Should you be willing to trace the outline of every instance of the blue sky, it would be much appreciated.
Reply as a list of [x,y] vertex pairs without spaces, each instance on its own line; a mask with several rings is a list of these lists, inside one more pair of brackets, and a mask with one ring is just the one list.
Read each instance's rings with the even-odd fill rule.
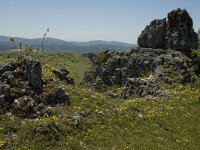
[[132,43],[137,43],[137,38],[147,24],[154,19],[160,19],[166,17],[168,12],[179,7],[187,9],[193,19],[195,31],[200,27],[200,0],[0,0],[0,35],[16,36],[20,37],[33,38],[42,37],[43,34],[48,27],[50,28],[50,32],[48,36],[56,38],[60,38],[69,41],[80,41],[97,40],[120,41]]

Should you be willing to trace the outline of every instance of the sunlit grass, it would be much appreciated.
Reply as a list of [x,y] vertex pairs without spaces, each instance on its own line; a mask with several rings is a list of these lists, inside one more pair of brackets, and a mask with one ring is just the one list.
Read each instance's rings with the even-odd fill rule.
[[[174,85],[166,86],[167,91],[171,93],[170,98],[163,100],[157,99],[129,98],[124,100],[120,99],[115,99],[108,97],[105,93],[101,93],[88,88],[80,87],[76,85],[66,85],[64,89],[69,93],[71,102],[70,106],[62,105],[53,108],[53,115],[41,117],[36,119],[22,119],[14,116],[8,113],[0,116],[0,149],[72,149],[76,150],[81,149],[117,149],[164,149],[169,150],[174,149],[179,150],[186,149],[184,150],[192,149],[196,150],[200,149],[200,119],[199,115],[200,111],[200,104],[199,100],[200,92],[200,88],[193,88],[189,85]],[[91,64],[88,59],[84,57],[79,53],[45,53],[42,57],[38,58],[43,63],[44,67],[43,73],[47,76],[51,76],[51,68],[59,68],[63,66],[69,67],[70,71],[70,76],[74,77],[77,83],[82,79],[84,71],[88,69]],[[1,61],[9,61],[18,57],[11,53],[8,59],[6,54],[0,54]],[[74,116],[79,117],[81,122],[77,124],[71,123]],[[118,86],[115,90],[120,90]]]

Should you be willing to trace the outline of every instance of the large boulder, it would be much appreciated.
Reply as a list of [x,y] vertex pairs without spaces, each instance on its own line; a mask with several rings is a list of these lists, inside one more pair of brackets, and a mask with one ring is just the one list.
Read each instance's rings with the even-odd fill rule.
[[192,19],[186,10],[184,8],[183,10],[179,8],[179,9],[171,11],[168,15],[167,22],[166,19],[156,20],[152,21],[142,32],[138,38],[138,44],[140,47],[151,48],[160,48],[169,49],[167,48],[178,50],[187,53],[191,52],[192,49],[197,49],[198,38],[197,33],[194,32]]
[[197,49],[198,36],[197,35],[194,31],[193,27],[193,23],[192,19],[188,13],[185,9],[181,10],[181,9],[171,11],[168,15],[167,36],[167,47],[173,49],[179,50],[184,52],[193,49]]
[[161,20],[154,20],[149,24],[151,25],[146,26],[146,27],[142,32],[140,36],[138,38],[138,44],[140,47],[153,48],[163,48],[165,47],[166,35],[166,18],[165,18]]

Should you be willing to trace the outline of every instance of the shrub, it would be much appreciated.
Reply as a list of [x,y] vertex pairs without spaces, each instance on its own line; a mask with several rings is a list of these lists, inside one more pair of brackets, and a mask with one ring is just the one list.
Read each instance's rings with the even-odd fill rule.
[[198,75],[199,77],[200,73],[200,50],[194,50],[192,53],[191,57],[193,61],[193,65],[194,63],[193,68],[194,70],[197,76]]
[[108,59],[110,55],[109,54],[109,50],[105,50],[107,51],[103,51],[101,52],[96,55],[96,62],[99,64],[105,63]]

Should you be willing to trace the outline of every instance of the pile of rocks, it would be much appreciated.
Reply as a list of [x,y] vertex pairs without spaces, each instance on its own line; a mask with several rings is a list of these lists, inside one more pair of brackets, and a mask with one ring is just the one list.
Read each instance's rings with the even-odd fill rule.
[[181,10],[182,9],[176,9],[178,10],[174,10],[169,13],[167,19],[166,18],[159,20],[153,20],[142,32],[138,39],[138,44],[140,47],[149,48],[156,48],[173,49],[181,51],[185,53],[190,53],[192,49],[197,49],[198,43],[198,37],[197,33],[194,32],[192,19],[188,13],[185,9]]
[[[9,111],[21,117],[35,117],[51,113],[51,107],[58,104],[70,104],[70,99],[64,88],[60,86],[56,87],[53,87],[53,89],[47,89],[43,88],[49,83],[44,81],[42,73],[42,66],[40,62],[32,59],[31,57],[24,57],[21,61],[6,63],[0,63],[0,111],[5,112]],[[69,71],[63,68],[62,73],[69,74]],[[71,77],[70,83],[75,82]],[[56,80],[52,79],[51,82],[56,82]]]
[[[106,61],[98,64],[95,64],[90,70],[86,72],[83,80],[83,84],[90,84],[97,89],[101,89],[105,85],[111,86],[114,85],[118,85],[122,86],[126,89],[124,94],[131,93],[134,95],[144,96],[151,95],[155,96],[164,95],[162,91],[161,84],[164,83],[170,84],[175,83],[186,83],[190,81],[191,72],[192,72],[191,68],[192,62],[189,58],[182,53],[178,51],[165,50],[161,49],[143,48],[137,48],[139,49],[134,49],[128,52],[107,51],[101,52],[104,54],[106,53],[107,58]],[[153,81],[149,82],[148,77],[151,75],[154,79]],[[134,90],[130,93],[127,88]],[[143,94],[145,90],[147,94]],[[134,89],[132,88],[135,83]],[[133,80],[135,82],[129,82]],[[145,87],[141,86],[145,84]],[[152,86],[154,87],[152,90]]]
[[138,96],[151,98],[160,97],[167,97],[169,93],[165,92],[164,90],[156,79],[153,75],[150,75],[146,80],[142,80],[139,78],[127,78],[127,81],[125,87],[123,88],[122,95],[120,95],[124,98],[128,97],[132,95]]

